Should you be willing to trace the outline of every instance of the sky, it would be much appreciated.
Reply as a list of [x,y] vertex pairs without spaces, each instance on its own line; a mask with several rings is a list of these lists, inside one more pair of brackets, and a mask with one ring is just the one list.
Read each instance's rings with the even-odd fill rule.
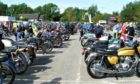
[[124,7],[127,3],[135,1],[139,1],[137,0],[0,0],[1,1],[9,6],[12,4],[18,4],[25,3],[32,8],[36,8],[38,6],[43,6],[45,4],[49,3],[53,3],[57,5],[60,9],[61,13],[68,7],[77,7],[81,8],[86,9],[93,4],[96,5],[97,5],[99,11],[103,13],[111,13],[115,11],[116,13],[116,11],[119,12],[123,9],[123,5]]

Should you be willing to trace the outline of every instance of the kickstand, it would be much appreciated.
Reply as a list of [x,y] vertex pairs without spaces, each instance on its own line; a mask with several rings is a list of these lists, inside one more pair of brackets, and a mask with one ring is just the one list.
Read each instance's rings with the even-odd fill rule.
[[115,72],[114,76],[115,75],[116,80],[118,80],[118,76]]

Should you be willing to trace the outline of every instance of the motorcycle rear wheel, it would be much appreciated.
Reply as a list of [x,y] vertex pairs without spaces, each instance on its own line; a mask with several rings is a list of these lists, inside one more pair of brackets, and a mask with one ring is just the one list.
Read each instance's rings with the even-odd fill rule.
[[106,74],[101,72],[94,71],[93,68],[95,65],[95,64],[99,62],[99,60],[91,59],[88,64],[87,69],[88,74],[93,78],[98,79],[100,79],[106,77]]

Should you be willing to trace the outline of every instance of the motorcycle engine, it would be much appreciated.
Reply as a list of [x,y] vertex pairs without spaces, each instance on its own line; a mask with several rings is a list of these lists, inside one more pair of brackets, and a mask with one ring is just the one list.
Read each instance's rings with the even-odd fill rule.
[[120,62],[119,63],[115,65],[116,69],[126,71],[129,69],[133,61],[131,57],[120,57]]

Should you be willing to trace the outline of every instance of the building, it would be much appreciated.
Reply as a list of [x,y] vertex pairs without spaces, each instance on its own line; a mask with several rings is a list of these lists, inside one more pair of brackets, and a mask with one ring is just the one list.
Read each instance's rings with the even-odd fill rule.
[[0,16],[0,22],[13,21],[15,21],[15,17],[7,16]]
[[37,13],[32,13],[34,14],[19,14],[21,20],[24,19],[28,19],[28,21],[34,21],[39,20],[43,20],[43,18],[44,16]]

